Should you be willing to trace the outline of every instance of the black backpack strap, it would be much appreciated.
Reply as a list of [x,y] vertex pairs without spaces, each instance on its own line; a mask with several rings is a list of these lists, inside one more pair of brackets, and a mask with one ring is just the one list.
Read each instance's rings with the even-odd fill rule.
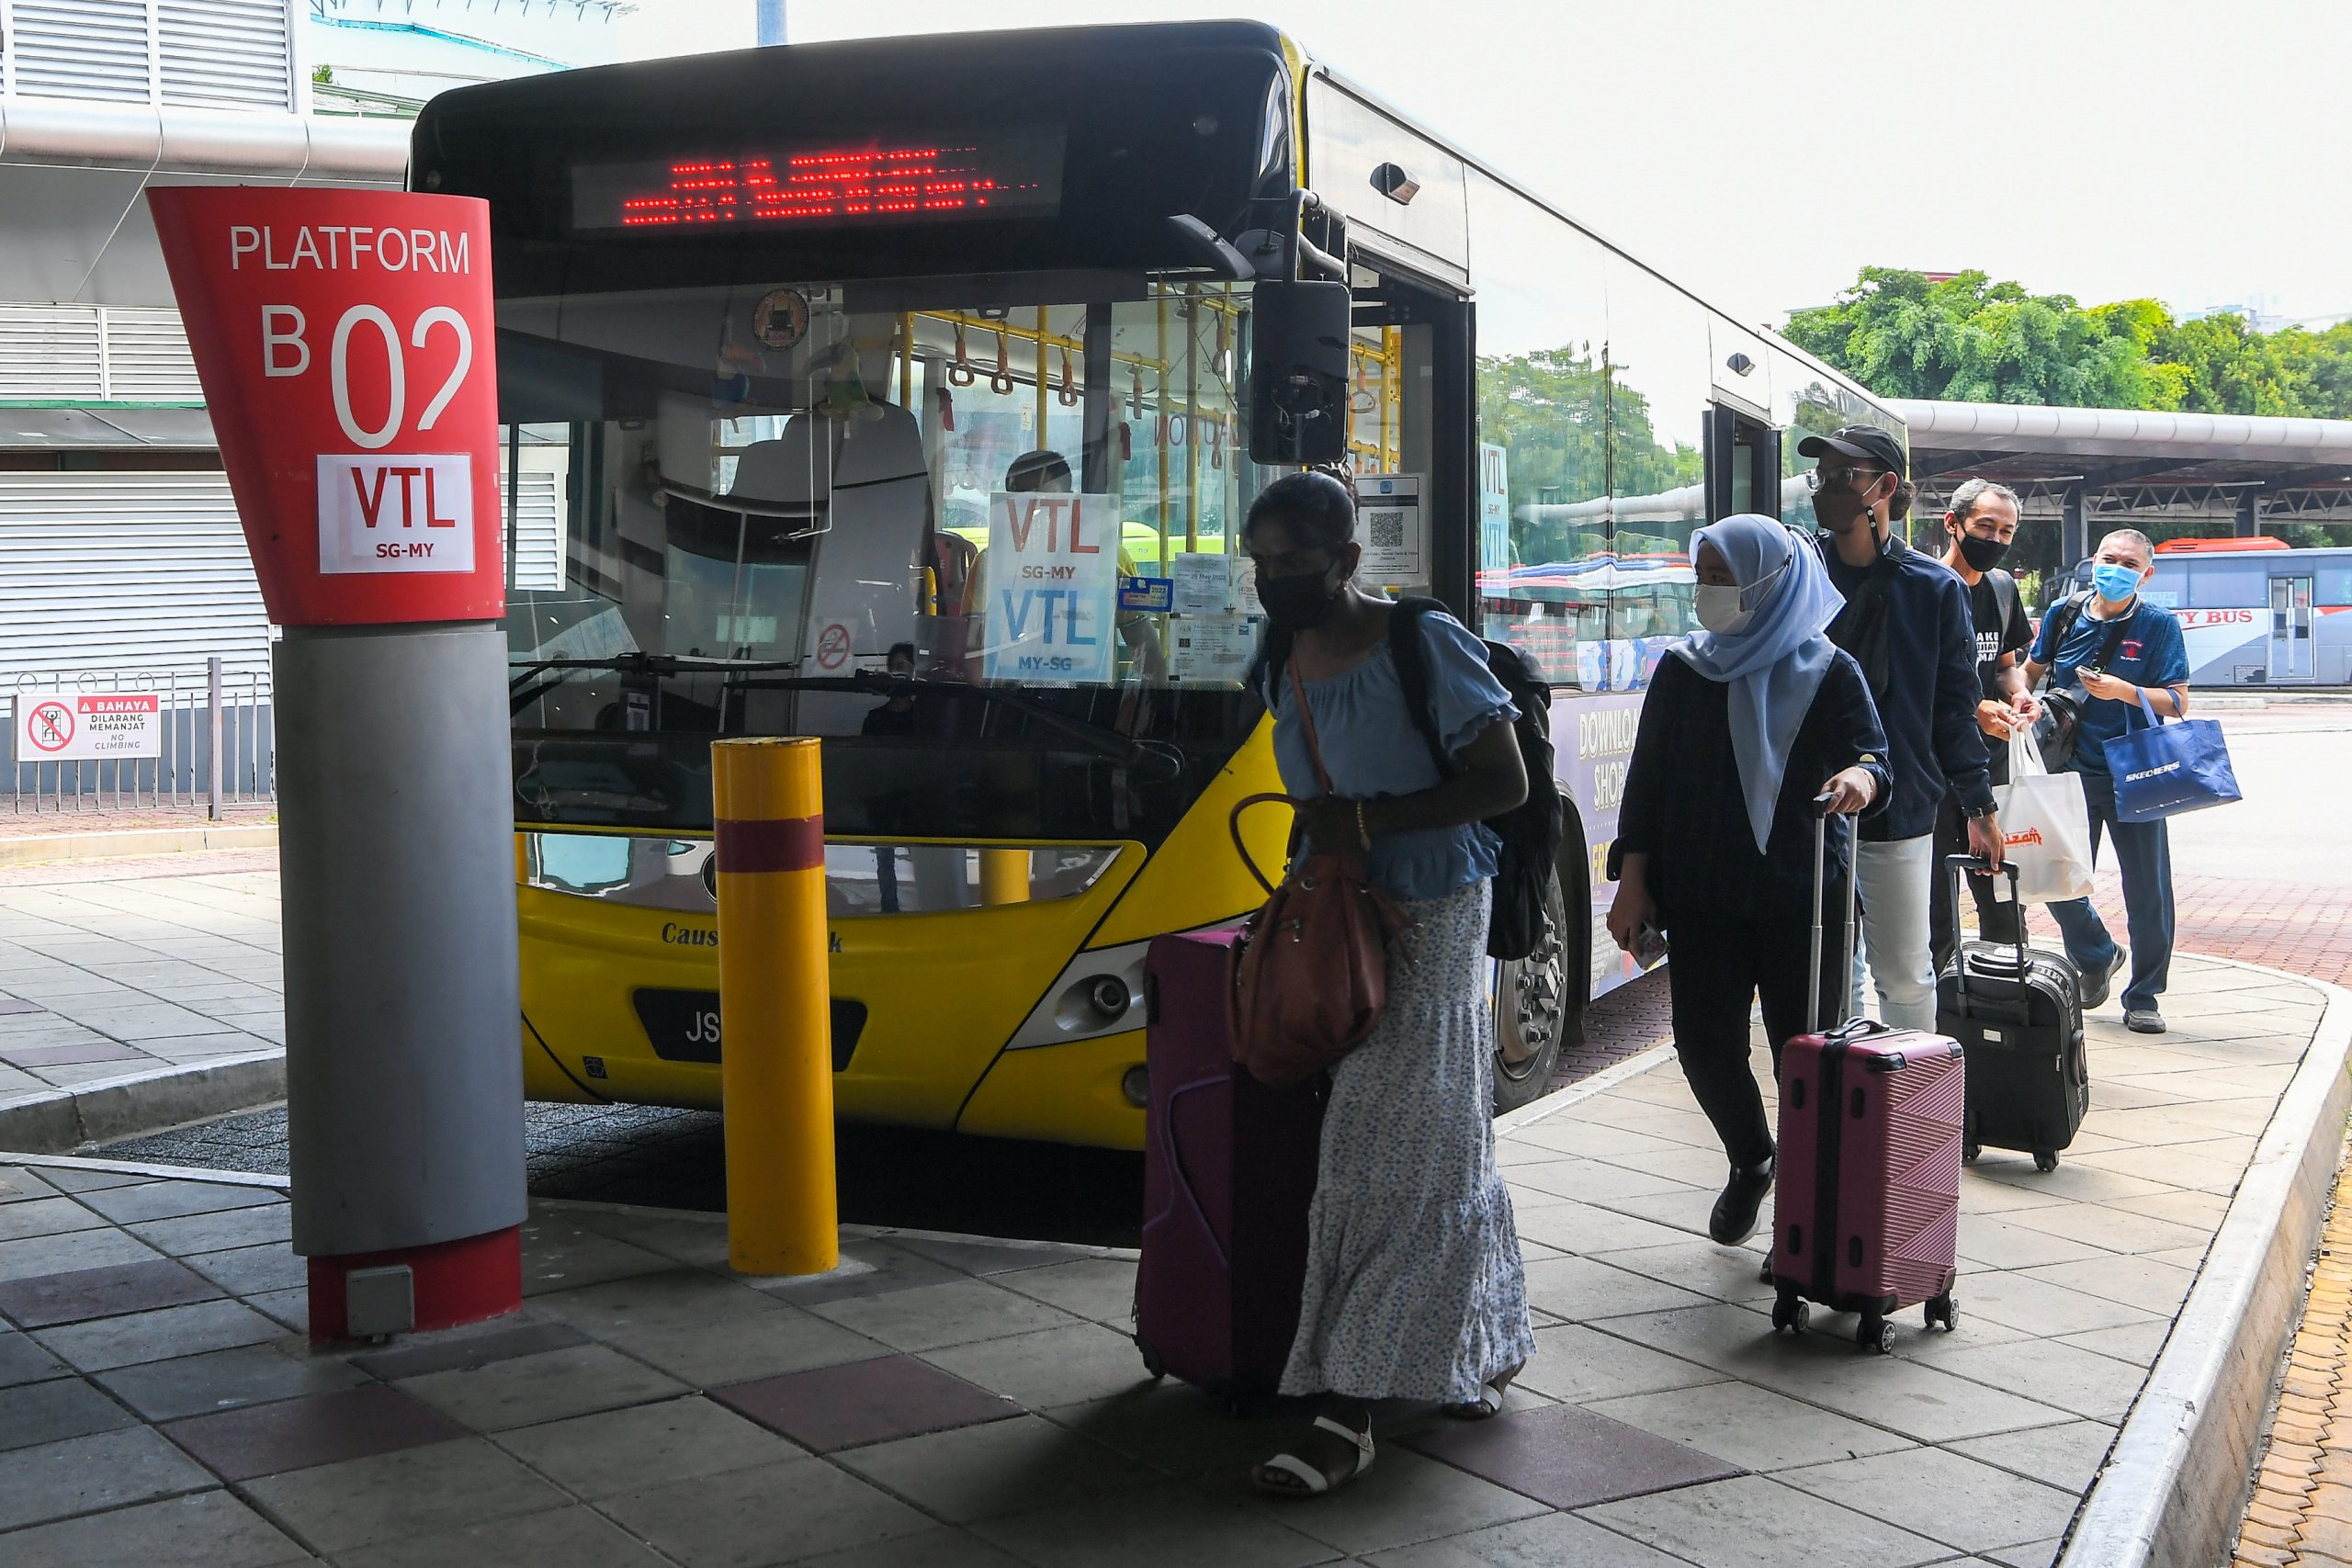
[[2006,636],[2009,624],[2016,618],[2019,601],[2019,591],[2015,578],[2007,571],[1995,569],[1984,574],[1992,585],[2000,623],[1999,633]]
[[1389,649],[1412,721],[1423,739],[1442,777],[1450,777],[1460,771],[1446,752],[1436,727],[1431,696],[1426,646],[1418,628],[1423,614],[1444,612],[1444,604],[1432,598],[1408,597],[1398,600],[1391,613],[1387,634]]

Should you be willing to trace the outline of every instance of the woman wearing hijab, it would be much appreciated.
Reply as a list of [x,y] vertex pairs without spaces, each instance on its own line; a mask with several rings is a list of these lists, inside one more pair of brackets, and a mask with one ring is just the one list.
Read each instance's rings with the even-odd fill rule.
[[[1658,665],[1643,711],[1611,861],[1620,886],[1608,922],[1620,947],[1637,953],[1662,933],[1673,954],[1668,975],[1677,1051],[1693,1092],[1722,1141],[1732,1168],[1708,1227],[1715,1241],[1735,1246],[1751,1235],[1773,1175],[1775,1143],[1749,1064],[1749,1009],[1758,998],[1777,1066],[1781,1045],[1805,1028],[1816,798],[1833,814],[1853,816],[1880,800],[1888,785],[1883,729],[1859,666],[1824,635],[1843,604],[1816,555],[1775,519],[1741,513],[1693,534],[1698,631]],[[1826,905],[1842,909],[1851,831],[1833,824]],[[1828,1010],[1843,991],[1849,959],[1829,939],[1815,983]]]

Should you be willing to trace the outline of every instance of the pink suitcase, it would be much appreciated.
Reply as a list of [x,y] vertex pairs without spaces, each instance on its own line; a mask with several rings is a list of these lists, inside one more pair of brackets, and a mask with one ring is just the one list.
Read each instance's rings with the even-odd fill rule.
[[[1803,1332],[1811,1303],[1860,1315],[1857,1343],[1882,1353],[1894,1349],[1893,1312],[1924,1303],[1928,1324],[1954,1329],[1958,1193],[1966,1100],[1962,1047],[1949,1037],[1858,1021],[1790,1040],[1781,1057],[1772,1271],[1777,1292],[1772,1325]],[[1819,975],[1826,821],[1818,834],[1812,938],[1813,974]],[[1849,897],[1846,952],[1852,952],[1853,910]]]
[[1145,1155],[1145,1214],[1136,1281],[1136,1343],[1152,1377],[1171,1373],[1223,1397],[1234,1410],[1276,1389],[1296,1328],[1306,1267],[1307,1210],[1316,1186],[1324,1093],[1321,1077],[1294,1088],[1270,1089],[1238,1068],[1232,1059],[1227,998],[1234,932],[1217,931],[1155,938],[1146,959],[1147,1058],[1149,1084]]

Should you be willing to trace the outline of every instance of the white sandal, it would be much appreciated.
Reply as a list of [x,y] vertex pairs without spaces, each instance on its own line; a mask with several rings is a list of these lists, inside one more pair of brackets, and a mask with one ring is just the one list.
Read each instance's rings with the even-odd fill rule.
[[1506,1397],[1504,1385],[1498,1382],[1490,1382],[1482,1385],[1478,1396],[1472,1401],[1442,1406],[1441,1413],[1449,1418],[1464,1421],[1476,1421],[1491,1418],[1502,1410]]
[[1374,1445],[1369,1427],[1360,1432],[1340,1422],[1318,1415],[1312,1423],[1315,1427],[1344,1438],[1356,1446],[1355,1465],[1335,1483],[1323,1471],[1288,1452],[1273,1455],[1258,1468],[1261,1471],[1275,1471],[1291,1476],[1300,1483],[1299,1488],[1268,1483],[1262,1476],[1255,1478],[1261,1490],[1278,1495],[1320,1496],[1360,1477],[1371,1467],[1374,1457]]

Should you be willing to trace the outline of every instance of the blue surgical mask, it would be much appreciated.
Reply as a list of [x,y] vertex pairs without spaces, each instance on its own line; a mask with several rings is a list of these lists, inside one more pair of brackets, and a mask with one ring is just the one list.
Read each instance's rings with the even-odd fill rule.
[[2128,565],[2102,562],[2094,567],[2093,584],[2099,596],[2109,602],[2120,602],[2130,598],[2138,589],[2143,577],[2140,570]]

